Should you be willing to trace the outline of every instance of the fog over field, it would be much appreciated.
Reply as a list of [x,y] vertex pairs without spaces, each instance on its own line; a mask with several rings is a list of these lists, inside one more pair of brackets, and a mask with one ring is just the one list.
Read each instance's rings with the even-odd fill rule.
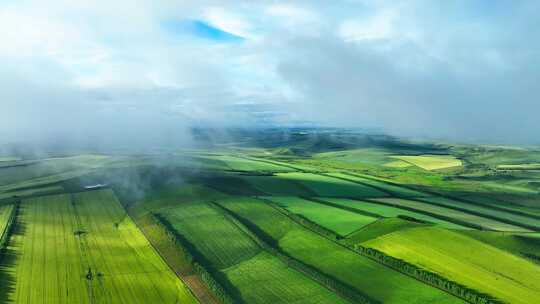
[[377,127],[396,135],[442,138],[454,140],[528,144],[538,144],[540,101],[540,50],[539,1],[533,1],[315,1],[276,2],[272,1],[101,1],[30,0],[0,2],[0,144],[26,143],[107,146],[113,143],[138,146],[166,144],[181,146],[191,143],[188,128],[193,126],[242,127],[293,124],[308,121],[327,126],[354,127]]

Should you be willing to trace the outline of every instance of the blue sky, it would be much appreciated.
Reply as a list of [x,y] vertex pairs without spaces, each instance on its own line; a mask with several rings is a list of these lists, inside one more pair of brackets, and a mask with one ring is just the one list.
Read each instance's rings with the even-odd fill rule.
[[165,29],[174,35],[190,35],[196,38],[206,39],[211,41],[218,42],[226,42],[235,43],[243,41],[246,38],[225,31],[206,22],[202,20],[184,20],[180,21],[176,20],[170,20],[164,23]]
[[[324,125],[355,127],[379,127],[392,134],[475,141],[536,143],[540,121],[535,117],[539,110],[540,48],[538,18],[540,1],[487,1],[475,0],[439,1],[415,0],[403,1],[364,0],[279,2],[271,1],[141,1],[136,5],[126,0],[110,1],[26,0],[0,2],[0,79],[3,89],[0,94],[3,110],[0,114],[0,137],[5,141],[17,139],[23,132],[29,140],[63,137],[81,138],[90,130],[113,128],[137,133],[139,126],[152,125],[153,134],[185,129],[188,124],[248,127],[262,123],[289,124],[299,121],[313,121]],[[166,130],[155,124],[138,123],[142,118],[167,121]],[[48,121],[47,131],[41,126]]]

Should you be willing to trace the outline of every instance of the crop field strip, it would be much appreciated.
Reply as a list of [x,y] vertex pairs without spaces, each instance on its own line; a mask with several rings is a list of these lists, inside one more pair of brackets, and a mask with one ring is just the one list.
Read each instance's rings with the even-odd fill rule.
[[416,200],[433,204],[449,208],[452,208],[480,216],[490,218],[497,221],[508,223],[512,225],[517,226],[536,231],[540,231],[540,219],[536,219],[504,211],[497,209],[489,208],[475,204],[450,199],[442,197],[425,197],[427,198],[416,199]]
[[342,179],[347,181],[374,188],[382,192],[386,193],[390,196],[403,197],[421,197],[432,196],[426,193],[399,186],[384,182],[371,179],[364,178],[351,174],[347,172],[341,172],[339,173],[330,173],[320,174],[327,176]]
[[339,198],[330,198],[321,197],[317,198],[309,198],[316,202],[326,204],[336,207],[340,207],[350,211],[355,211],[365,214],[380,215],[380,217],[390,218],[404,216],[412,218],[429,223],[435,224],[445,228],[454,229],[473,229],[473,228],[455,223],[420,212],[416,212],[408,209],[404,209],[388,204],[382,204],[379,202],[375,202],[362,200]]
[[396,258],[421,266],[433,272],[443,274],[448,278],[461,283],[468,287],[491,295],[507,303],[540,303],[540,265],[536,265],[527,260],[458,233],[441,229],[429,227],[430,228],[414,228],[397,231],[363,243],[363,246],[374,248]]
[[201,203],[184,203],[180,207],[163,210],[162,214],[176,231],[184,236],[192,245],[198,256],[202,258],[211,272],[219,272],[227,281],[225,285],[232,284],[238,292],[237,301],[244,303],[347,303],[336,295],[303,274],[295,270],[278,258],[268,252],[247,232],[246,228],[237,225],[241,225],[232,221],[224,214],[210,204],[199,202]]
[[450,155],[431,155],[409,156],[404,156],[390,156],[393,158],[401,160],[412,164],[423,169],[428,170],[435,170],[456,167],[462,166],[462,161]]
[[317,196],[336,197],[352,197],[365,198],[388,197],[389,195],[374,188],[369,186],[365,186],[355,183],[336,178],[310,173],[281,173],[276,175],[284,179],[288,179],[299,182],[307,187],[317,194]]
[[124,211],[114,196],[110,191],[94,191],[72,195],[57,195],[24,200],[21,206],[20,224],[25,228],[25,234],[14,237],[13,248],[20,255],[12,269],[16,277],[16,286],[10,300],[16,303],[148,303],[156,301],[160,303],[196,303],[189,292],[155,252],[141,233]]
[[440,290],[427,285],[393,270],[313,232],[295,222],[266,203],[259,200],[244,198],[233,198],[216,202],[237,216],[257,227],[258,233],[272,240],[284,253],[305,264],[362,293],[377,301],[385,303],[464,303],[463,301]]
[[16,206],[14,204],[11,204],[7,205],[0,205],[0,251],[7,242],[8,235],[9,229],[12,223]]
[[397,198],[384,198],[380,199],[370,199],[369,202],[377,202],[403,208],[409,209],[419,213],[431,214],[434,217],[445,218],[449,221],[453,221],[457,223],[463,223],[463,225],[470,225],[470,227],[478,226],[482,230],[508,231],[513,232],[532,232],[531,230],[484,217],[461,211],[424,202]]
[[265,199],[273,202],[295,214],[299,215],[319,225],[336,233],[341,236],[345,236],[377,220],[378,217],[369,216],[345,210],[322,204],[317,204],[312,201],[296,197],[275,197],[265,197]]

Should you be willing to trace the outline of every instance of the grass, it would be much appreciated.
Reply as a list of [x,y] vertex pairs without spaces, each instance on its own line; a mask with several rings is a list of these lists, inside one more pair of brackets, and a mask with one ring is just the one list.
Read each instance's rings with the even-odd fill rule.
[[517,232],[522,231],[531,232],[528,229],[501,222],[495,220],[456,210],[418,201],[394,198],[384,198],[382,199],[374,199],[377,201],[388,203],[398,206],[420,210],[446,217],[473,224],[479,225],[485,228],[500,231],[512,231]]
[[421,199],[425,201],[438,203],[447,206],[451,206],[473,211],[483,214],[513,221],[517,223],[521,223],[540,228],[540,219],[536,219],[500,210],[482,206],[471,203],[463,202],[450,199],[442,197],[427,197]]
[[12,213],[15,209],[15,206],[11,204],[12,205],[6,205],[0,206],[0,248],[1,250],[4,244],[4,241],[6,241],[7,231],[9,226]]
[[15,196],[22,198],[32,196],[37,196],[63,193],[64,189],[62,186],[56,185],[54,186],[49,186],[33,188],[0,193],[0,199],[11,198]]
[[427,222],[432,223],[445,228],[456,229],[471,229],[468,227],[456,224],[450,222],[412,211],[402,209],[370,202],[336,198],[324,198],[324,200],[346,207],[355,209],[360,211],[364,211],[372,213],[377,214],[383,217],[392,218],[400,216],[405,216],[413,218],[418,220]]
[[346,179],[370,186],[374,187],[383,191],[387,192],[393,196],[404,197],[424,197],[430,195],[421,192],[406,188],[395,185],[381,181],[361,177],[356,175],[344,173],[328,173],[327,175],[333,176]]
[[342,236],[345,236],[377,220],[377,218],[363,215],[325,205],[303,199],[296,197],[274,197],[265,198],[284,208],[309,220]]
[[410,156],[403,155],[401,156],[391,156],[393,158],[404,161],[421,168],[427,170],[435,170],[462,166],[461,160],[457,159],[453,156],[449,155],[432,155]]
[[319,196],[334,197],[356,197],[360,198],[377,197],[384,197],[388,195],[374,188],[357,184],[352,182],[326,176],[310,173],[285,173],[277,175],[281,178],[299,182],[308,188]]
[[246,303],[252,304],[261,303],[269,304],[280,303],[286,304],[287,303],[330,303],[343,304],[348,303],[335,294],[324,288],[306,277],[301,273],[294,270],[277,258],[266,252],[261,252],[257,256],[225,270],[226,276],[234,286],[238,286],[240,294]]
[[233,223],[229,220],[220,212],[206,203],[185,203],[178,207],[164,210],[161,213],[173,227],[176,231],[185,237],[204,257],[211,264],[214,269],[224,269],[252,257],[261,251],[260,247]]
[[508,303],[535,303],[540,302],[540,267],[526,260],[458,233],[436,228],[414,228],[395,232],[364,243],[365,246],[375,248],[385,253],[441,275],[469,287],[491,295]]
[[540,163],[534,163],[530,164],[526,164],[508,165],[497,165],[496,169],[507,170],[540,170]]
[[12,270],[16,278],[16,286],[9,300],[15,303],[175,303],[197,303],[191,294],[157,254],[132,221],[126,214],[114,196],[110,191],[94,191],[74,195],[73,202],[69,195],[48,196],[24,200],[18,225],[24,228],[24,233],[14,237],[10,248],[16,252],[17,258]]
[[245,171],[256,171],[279,172],[288,172],[293,171],[292,169],[276,164],[265,162],[236,157],[228,155],[219,155],[215,156],[207,156],[207,158],[220,161],[224,163],[230,170]]
[[424,226],[427,225],[409,221],[399,218],[383,218],[374,222],[351,234],[345,239],[340,242],[351,245],[361,243],[378,237],[384,235],[400,230]]
[[228,291],[236,295],[240,302],[247,303],[346,303],[336,295],[324,288],[301,273],[289,267],[276,257],[263,250],[238,224],[231,221],[218,209],[208,204],[200,202],[201,203],[186,203],[179,207],[165,210],[162,213],[177,232],[183,235],[194,247],[200,259],[204,260],[210,270],[217,271],[218,278],[226,281],[224,286],[234,286],[234,290]]
[[312,196],[314,193],[310,189],[298,182],[273,176],[248,176],[242,178],[255,188],[261,191],[270,195],[284,196],[288,195],[301,196]]
[[464,303],[459,299],[455,298],[437,289],[430,287],[411,278],[396,272],[337,244],[304,228],[267,204],[258,200],[237,198],[218,201],[221,205],[257,226],[263,234],[275,241],[281,250],[292,257],[340,281],[349,285],[375,299],[385,303]]
[[502,232],[478,231],[470,231],[462,231],[461,233],[469,237],[476,239],[485,243],[520,256],[530,257],[536,256],[535,262],[540,263],[540,243],[540,238],[538,234],[513,234]]
[[397,161],[392,161],[384,164],[384,166],[394,168],[405,168],[410,167],[413,165],[405,161],[401,160],[395,160]]

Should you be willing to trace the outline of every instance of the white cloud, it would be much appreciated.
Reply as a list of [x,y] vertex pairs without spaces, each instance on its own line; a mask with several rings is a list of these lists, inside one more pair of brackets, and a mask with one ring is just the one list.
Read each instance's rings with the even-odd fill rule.
[[202,15],[203,19],[212,25],[222,30],[235,35],[243,37],[250,37],[252,36],[250,32],[251,26],[249,22],[244,18],[238,14],[232,13],[224,8],[215,6],[216,7],[209,7],[204,10]]

